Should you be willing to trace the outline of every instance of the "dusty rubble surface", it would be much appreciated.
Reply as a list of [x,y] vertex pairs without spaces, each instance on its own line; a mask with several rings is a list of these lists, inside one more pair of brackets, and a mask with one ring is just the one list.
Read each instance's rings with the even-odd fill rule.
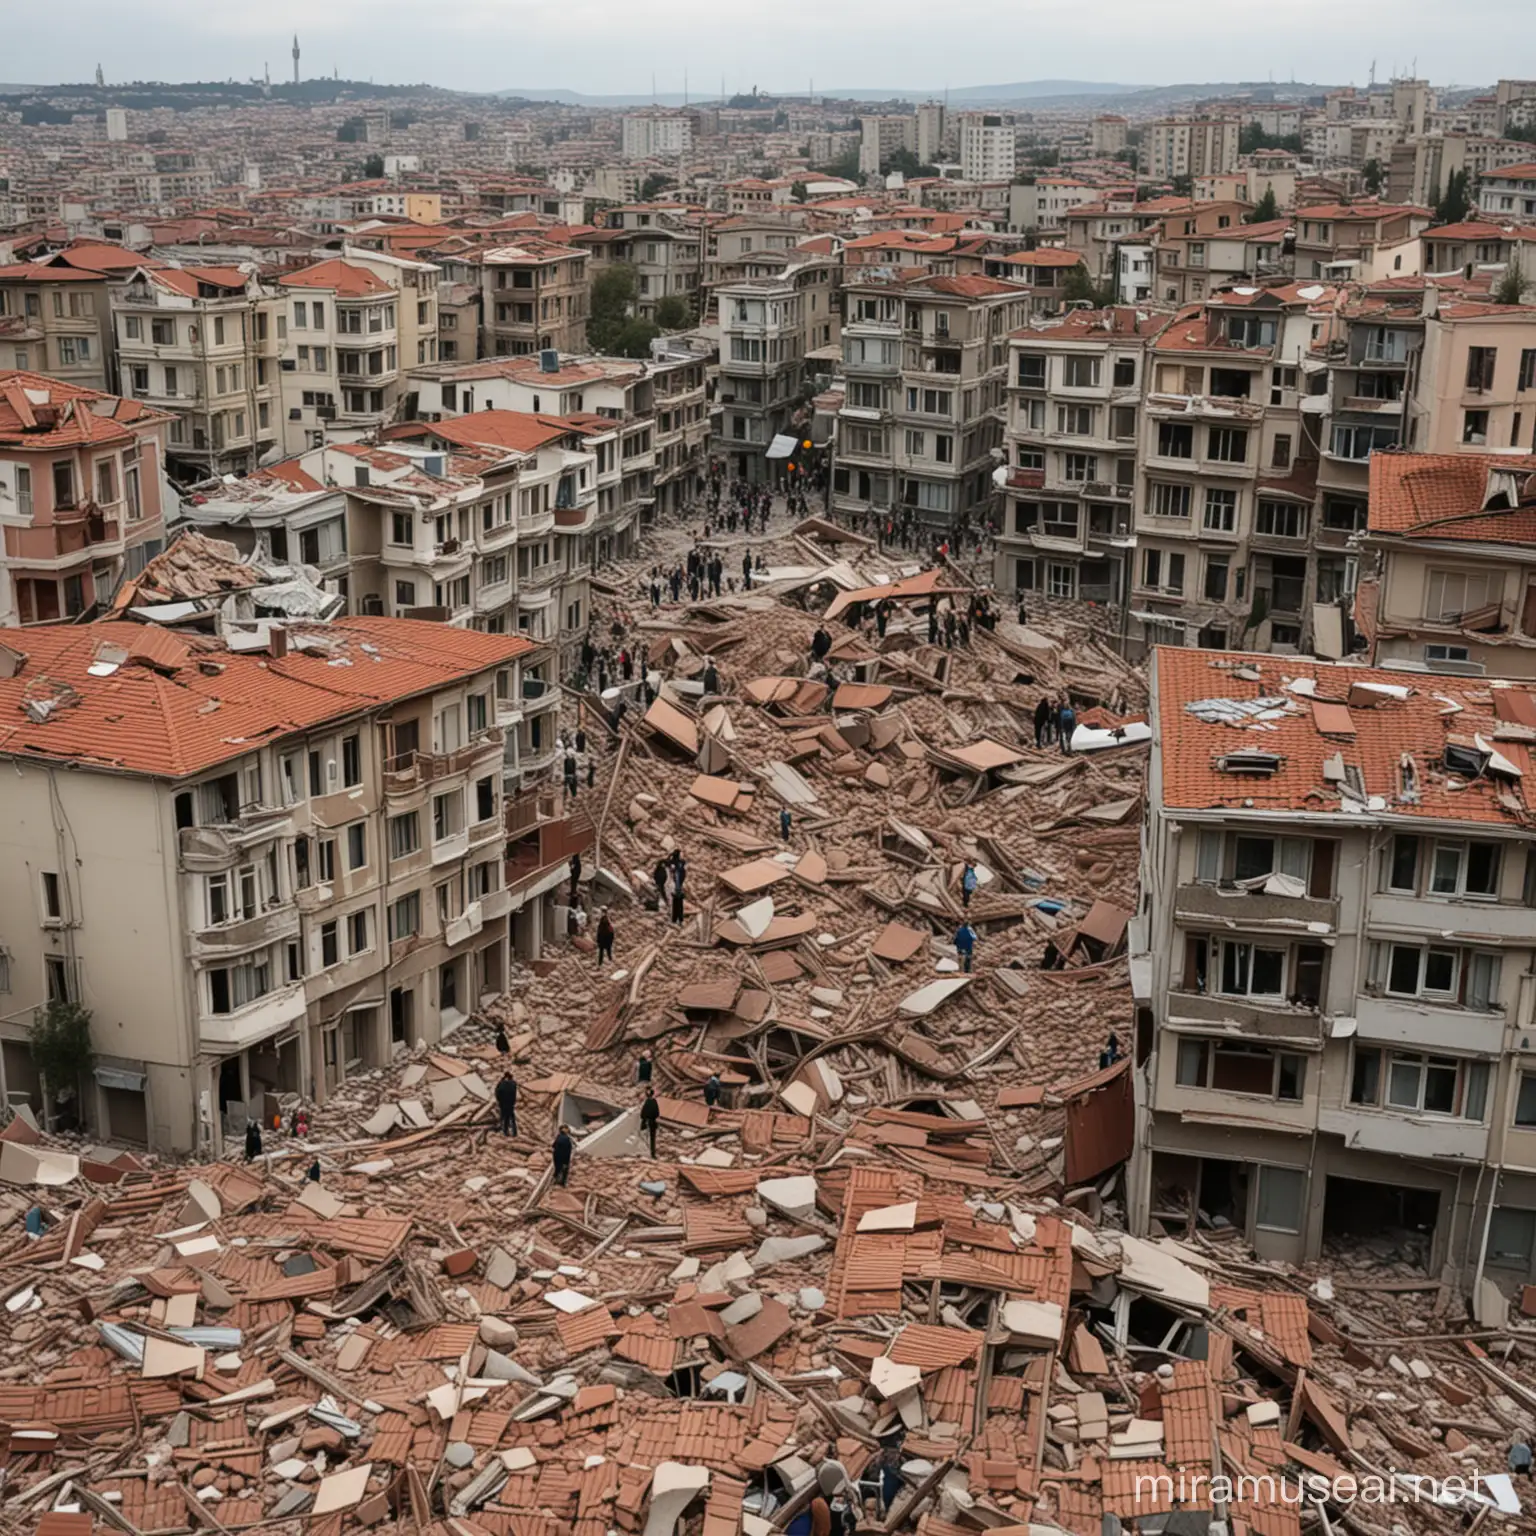
[[[587,805],[599,838],[582,876],[588,907],[611,906],[617,964],[599,969],[588,931],[523,973],[487,1019],[345,1088],[314,1116],[306,1142],[274,1137],[256,1163],[168,1169],[96,1152],[68,1182],[10,1190],[0,1419],[9,1429],[0,1523],[62,1536],[111,1527],[129,1533],[399,1529],[488,1536],[763,1535],[804,1520],[817,1485],[853,1480],[864,1528],[951,1536],[1030,1523],[1098,1536],[1106,1514],[1159,1527],[1177,1492],[1136,1479],[1185,1472],[1184,1509],[1212,1508],[1193,1478],[1224,1472],[1494,1471],[1535,1402],[1522,1352],[1466,1344],[1445,1298],[1344,1277],[1331,1290],[1193,1231],[1180,1242],[1135,1242],[1114,1232],[1115,1164],[1130,1146],[1128,1064],[1097,1068],[1107,1030],[1131,1033],[1120,923],[1134,902],[1141,746],[1069,758],[1025,744],[1039,689],[1070,686],[1091,727],[1135,719],[1141,683],[1085,634],[1060,645],[1005,623],[952,653],[926,645],[926,620],[897,612],[885,639],[831,620],[833,682],[806,678],[810,636],[841,588],[821,575],[829,550],[794,540],[766,593],[641,617],[665,706],[608,738],[598,700],[580,703],[601,762]],[[1220,1512],[1268,1536],[1342,1523],[1363,1533],[1462,1526],[1483,1507],[1306,1510],[1260,1490]],[[965,857],[986,875],[969,912],[980,935],[974,975],[955,972],[952,947]],[[521,1091],[515,1137],[496,1128],[494,1022],[504,1023]],[[687,860],[683,924],[647,907],[654,864],[675,846]],[[635,1065],[651,1055],[662,1120],[654,1162],[639,1135]],[[55,1177],[46,1142],[19,1120],[4,1133],[12,1164]],[[858,547],[840,587],[917,573]],[[552,1185],[549,1146],[562,1121],[578,1142],[569,1186]],[[34,1199],[54,1218],[41,1238],[19,1235]],[[614,602],[631,604],[638,569],[615,578]],[[719,669],[718,696],[698,695],[706,657]],[[714,1109],[701,1096],[712,1071],[725,1088]]]

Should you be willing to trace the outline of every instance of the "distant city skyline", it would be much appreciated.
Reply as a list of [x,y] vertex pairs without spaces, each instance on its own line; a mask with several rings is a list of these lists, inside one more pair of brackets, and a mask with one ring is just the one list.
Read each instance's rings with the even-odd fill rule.
[[[1149,7],[1111,0],[1095,8],[1091,31],[1073,13],[1004,15],[969,0],[945,7],[942,28],[919,0],[890,0],[857,26],[861,10],[789,0],[772,29],[746,47],[704,0],[670,0],[639,10],[600,0],[538,0],[514,9],[478,0],[428,13],[404,0],[347,0],[319,9],[291,0],[254,8],[212,8],[186,0],[150,0],[129,15],[101,0],[84,0],[67,28],[42,26],[10,38],[1,72],[8,81],[41,84],[90,80],[99,59],[107,80],[257,79],[268,66],[275,80],[288,78],[292,35],[299,33],[304,73],[478,91],[525,88],[639,96],[680,93],[686,80],[698,96],[752,89],[803,92],[814,77],[818,91],[887,89],[902,92],[1053,78],[1144,86],[1273,78],[1365,84],[1374,61],[1378,80],[1413,69],[1442,85],[1484,85],[1508,70],[1497,38],[1519,36],[1529,17],[1520,0],[1467,0],[1451,30],[1424,0],[1389,6],[1382,0],[1294,0],[1283,12],[1284,27],[1264,29],[1262,46],[1240,39],[1202,8],[1185,3]],[[423,49],[424,26],[435,46]],[[987,62],[977,62],[982,38]]]

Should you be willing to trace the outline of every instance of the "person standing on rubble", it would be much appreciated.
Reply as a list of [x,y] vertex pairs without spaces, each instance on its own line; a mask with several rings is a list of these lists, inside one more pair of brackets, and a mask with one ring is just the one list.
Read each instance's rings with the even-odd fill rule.
[[510,1044],[503,1023],[497,1022],[494,1044],[499,1055],[506,1056],[510,1054]]
[[939,629],[938,602],[936,598],[930,601],[928,612],[928,645],[936,645],[938,641]]
[[561,1124],[552,1145],[553,1183],[562,1187],[566,1186],[568,1182],[574,1146],[567,1126]]
[[572,853],[569,863],[569,871],[571,884],[569,905],[574,905],[578,896],[579,884],[582,871],[582,863],[579,851]]
[[598,963],[603,964],[605,960],[612,962],[615,935],[608,908],[604,906],[595,933]]
[[680,857],[674,854],[674,861],[671,870],[672,879],[671,920],[674,924],[681,925],[685,920],[684,873],[685,867]]
[[979,880],[975,866],[971,860],[967,859],[964,864],[961,880],[961,897],[963,909],[968,911],[971,899],[977,888]]
[[1034,726],[1035,744],[1038,749],[1049,744],[1051,728],[1054,720],[1055,712],[1052,702],[1047,694],[1043,692],[1034,710],[1033,722]]
[[1119,1044],[1117,1035],[1112,1029],[1108,1036],[1105,1049],[1100,1053],[1099,1062],[1099,1069],[1105,1069],[1115,1064],[1120,1058]]
[[653,872],[653,879],[657,892],[658,909],[664,906],[666,900],[668,879],[670,872],[670,863],[665,857],[658,861]]
[[260,1126],[257,1120],[253,1119],[248,1122],[245,1137],[245,1156],[248,1163],[252,1162],[262,1154],[262,1140]]
[[743,577],[743,590],[750,591],[752,583],[752,559],[750,550],[743,555],[742,565]]
[[818,663],[822,662],[830,651],[832,644],[831,636],[819,624],[813,634],[811,645],[811,653],[813,662]]
[[651,1084],[653,1073],[653,1064],[652,1059],[647,1049],[642,1049],[636,1063],[636,1082],[642,1086]]
[[703,675],[703,689],[706,696],[718,695],[720,690],[720,682],[718,672],[712,658],[708,658]]
[[792,813],[788,807],[783,807],[779,814],[779,826],[781,838],[786,843],[790,841],[792,822]]
[[976,932],[967,919],[963,919],[954,936],[954,945],[962,964],[962,968],[965,973],[971,973],[973,966],[973,959],[977,936]]
[[1057,713],[1057,729],[1061,752],[1065,755],[1070,755],[1072,751],[1072,737],[1076,724],[1075,711],[1068,697],[1063,694]]
[[707,1108],[712,1110],[718,1103],[721,1095],[722,1085],[718,1073],[712,1073],[704,1086],[703,1093],[704,1101]]
[[518,1132],[516,1111],[518,1091],[518,1085],[510,1070],[506,1069],[495,1087],[495,1095],[500,1115],[501,1132],[503,1136],[516,1136]]
[[653,612],[659,608],[662,588],[659,573],[659,568],[653,566],[649,586],[649,591],[651,606]]
[[578,793],[577,769],[578,765],[575,751],[567,748],[563,761],[563,778],[565,795],[569,798],[575,798]]
[[650,1154],[653,1159],[657,1156],[657,1129],[660,1116],[659,1103],[656,1098],[653,1088],[647,1087],[640,1109],[640,1122],[642,1130],[648,1138]]

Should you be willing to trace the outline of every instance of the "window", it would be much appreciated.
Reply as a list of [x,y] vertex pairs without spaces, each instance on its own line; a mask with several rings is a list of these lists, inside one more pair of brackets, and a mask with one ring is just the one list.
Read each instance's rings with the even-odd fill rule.
[[1488,347],[1470,347],[1467,354],[1466,387],[1469,391],[1487,391],[1493,388],[1496,366],[1497,349]]
[[1424,619],[1439,622],[1455,621],[1491,605],[1499,599],[1504,585],[1504,571],[1476,572],[1430,569],[1426,574]]
[[483,899],[498,888],[497,877],[497,861],[493,859],[471,866],[468,871],[469,896],[471,900]]
[[462,799],[458,790],[434,796],[432,802],[433,828],[434,841],[442,841],[460,830]]
[[1353,461],[1364,461],[1375,450],[1395,446],[1398,439],[1398,429],[1394,426],[1366,426],[1334,425],[1329,452],[1332,456]]
[[1179,1086],[1204,1088],[1208,1082],[1210,1049],[1208,1041],[1186,1038],[1179,1039],[1176,1066],[1176,1081]]
[[921,431],[908,429],[905,434],[906,452],[909,457],[926,457],[926,434]]
[[127,339],[142,340],[142,317],[133,315],[125,317],[125,335]]
[[1435,843],[1430,866],[1429,892],[1436,895],[1497,898],[1500,864],[1500,850],[1497,844],[1485,842],[1455,842]]
[[1134,387],[1136,382],[1136,359],[1132,357],[1119,357],[1114,360],[1113,369],[1113,386],[1118,389]]
[[474,786],[476,801],[476,822],[483,823],[493,818],[495,813],[495,782],[493,777],[488,776],[477,781]]
[[1047,359],[1043,354],[1020,352],[1018,356],[1018,387],[1029,389],[1045,389],[1046,382]]
[[345,787],[354,787],[362,783],[362,772],[360,737],[354,733],[342,739],[342,782]]
[[1390,890],[1416,892],[1420,839],[1410,835],[1396,835],[1393,840],[1389,857],[1388,886]]
[[264,996],[271,989],[270,966],[266,956],[256,956],[231,966],[209,970],[209,987],[210,1011],[215,1015],[231,1013]]
[[325,838],[317,841],[317,867],[319,880],[323,883],[333,882],[335,873],[335,839]]
[[69,460],[55,461],[52,468],[54,503],[56,507],[69,508],[75,504],[75,496],[73,466]]
[[388,825],[389,835],[389,856],[392,861],[406,858],[420,848],[420,836],[419,813],[413,811],[390,818]]
[[63,903],[60,876],[55,872],[42,872],[41,877],[41,894],[44,923],[57,923],[63,920]]
[[1220,992],[1228,995],[1279,998],[1284,997],[1285,950],[1244,942],[1226,941],[1221,944]]
[[1514,1267],[1523,1270],[1529,1269],[1536,1240],[1536,1211],[1501,1206],[1493,1208],[1488,1230],[1487,1261],[1490,1265]]
[[414,581],[404,580],[397,580],[395,584],[395,604],[397,608],[409,608],[414,606],[416,602],[416,590]]
[[1308,531],[1309,509],[1301,504],[1260,499],[1257,505],[1255,523],[1255,533],[1267,536],[1294,539],[1306,538]]
[[1063,386],[1069,388],[1098,388],[1100,373],[1100,360],[1096,357],[1082,357],[1070,356],[1063,360]]
[[346,829],[347,853],[347,866],[350,871],[366,867],[367,861],[366,822],[359,822],[351,825]]
[[1451,949],[1417,947],[1393,943],[1390,947],[1385,991],[1392,995],[1450,997],[1456,996],[1459,967],[1459,952]]
[[1206,488],[1203,515],[1203,526],[1206,531],[1230,533],[1235,531],[1237,493],[1235,489],[1223,488]]
[[293,308],[293,323],[296,328],[307,328],[308,323],[307,310],[307,305],[305,301],[295,301]]
[[1465,444],[1481,445],[1487,442],[1489,422],[1489,412],[1485,409],[1465,410],[1461,440]]
[[1277,434],[1273,442],[1271,463],[1273,467],[1283,469],[1289,468],[1292,458],[1292,437],[1288,434]]
[[1046,566],[1046,578],[1045,587],[1048,595],[1058,598],[1073,599],[1077,598],[1077,585],[1078,571],[1075,565],[1059,562],[1048,562]]
[[174,321],[167,319],[151,319],[151,340],[154,345],[175,345],[175,326]]
[[1260,1164],[1258,1195],[1255,1212],[1255,1226],[1261,1229],[1292,1233],[1301,1231],[1307,1179],[1303,1170]]
[[1208,458],[1216,462],[1245,463],[1247,459],[1248,432],[1244,428],[1210,427],[1208,431]]
[[1190,485],[1165,482],[1154,482],[1151,487],[1152,495],[1150,511],[1155,517],[1187,519],[1190,515],[1191,489]]
[[1230,560],[1224,556],[1207,556],[1203,586],[1203,596],[1207,601],[1222,602],[1226,601]]
[[1158,429],[1158,443],[1157,452],[1160,457],[1193,458],[1193,428],[1189,423],[1160,422]]
[[369,911],[365,908],[350,914],[346,920],[348,939],[348,954],[354,956],[368,951],[371,947],[369,936]]
[[1149,548],[1143,551],[1143,586],[1178,593],[1183,591],[1184,554],[1178,551],[1166,552],[1153,548]]
[[1066,435],[1090,436],[1094,433],[1095,408],[1090,406],[1076,405],[1063,405],[1057,407],[1057,432]]
[[420,892],[411,892],[392,903],[389,909],[388,924],[390,941],[395,942],[417,935],[420,931]]
[[1070,483],[1084,483],[1096,480],[1098,460],[1096,455],[1072,453],[1067,453],[1065,457],[1064,479]]
[[942,463],[954,463],[954,439],[951,434],[937,433],[934,436],[934,456],[936,461]]
[[1522,392],[1536,387],[1536,347],[1521,350],[1517,389]]
[[332,920],[322,924],[320,929],[321,967],[326,968],[336,965],[340,960],[338,921]]

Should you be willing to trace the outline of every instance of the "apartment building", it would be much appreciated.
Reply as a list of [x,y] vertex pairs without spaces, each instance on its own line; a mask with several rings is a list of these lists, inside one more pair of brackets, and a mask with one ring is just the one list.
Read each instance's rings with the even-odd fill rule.
[[1233,201],[1198,205],[1163,217],[1150,231],[1155,254],[1156,300],[1173,305],[1196,303],[1228,284],[1280,275],[1286,266],[1285,243],[1292,224],[1287,218],[1255,224],[1244,224],[1247,204]]
[[888,163],[892,155],[900,151],[916,152],[917,120],[914,115],[871,115],[860,118],[859,172],[864,176],[878,175]]
[[590,307],[589,251],[532,237],[485,251],[481,264],[482,314],[481,356],[522,355],[546,349],[576,353],[584,348]]
[[1144,1234],[1154,1221],[1179,1232],[1218,1218],[1231,1223],[1266,1259],[1315,1259],[1334,1236],[1357,1241],[1390,1228],[1420,1233],[1422,1269],[1475,1289],[1484,1277],[1512,1290],[1531,1278],[1536,1257],[1536,1060],[1533,1056],[1530,895],[1536,887],[1536,839],[1520,766],[1536,702],[1527,685],[1440,678],[1421,688],[1401,673],[1272,657],[1162,648],[1152,658],[1150,707],[1155,725],[1142,870],[1143,911],[1134,924],[1132,970],[1138,1013],[1136,1086],[1139,1132],[1130,1175],[1130,1227]]
[[0,266],[0,367],[43,374],[81,389],[104,390],[113,382],[110,349],[112,335],[106,278],[103,274],[56,263],[23,262]]
[[1426,229],[1419,239],[1422,251],[1421,269],[1424,274],[1439,276],[1459,275],[1471,280],[1481,269],[1499,274],[1513,263],[1523,272],[1536,272],[1536,225],[1501,224],[1478,220],[1467,220],[1456,224],[1441,225]]
[[975,275],[954,276],[886,269],[847,273],[844,290],[843,369],[846,383],[832,482],[832,510],[852,518],[910,508],[920,523],[934,529],[983,526],[989,519],[1008,371],[1009,335],[1029,317],[1030,296],[1017,285]]
[[1016,131],[1012,120],[1004,115],[992,113],[967,113],[959,115],[961,179],[968,182],[1011,182],[1017,166]]
[[136,575],[162,547],[164,536],[161,481],[171,417],[142,403],[83,389],[39,374],[7,370],[0,377],[0,628],[80,618],[110,599],[125,576]]
[[1236,114],[1157,119],[1145,127],[1142,150],[1144,175],[1152,181],[1168,181],[1231,172],[1237,165],[1242,120]]
[[1073,310],[1055,319],[1035,318],[1010,337],[1003,467],[996,474],[1001,490],[994,583],[999,589],[1055,600],[1120,605],[1125,601],[1132,550],[1132,505],[1137,483],[1137,427],[1151,344],[1169,317],[1120,307],[1101,310]]
[[607,228],[572,234],[571,245],[591,252],[594,274],[610,263],[630,265],[635,275],[635,313],[648,320],[654,317],[657,305],[669,295],[684,299],[692,309],[697,307],[704,268],[702,230],[697,212],[683,208],[661,209],[640,205],[612,210]]
[[1207,647],[1300,649],[1311,635],[1315,550],[1309,534],[1317,468],[1304,454],[1300,405],[1301,359],[1313,342],[1313,306],[1328,307],[1333,295],[1323,285],[1288,285],[1269,288],[1239,287],[1178,314],[1152,343],[1151,369],[1143,406],[1130,633],[1160,643],[1198,643]]
[[111,293],[119,373],[124,394],[170,414],[167,472],[184,483],[251,471],[266,452],[281,440],[278,317],[287,310],[276,287],[237,267],[144,267]]
[[1370,281],[1418,273],[1420,257],[1419,237],[1434,217],[1428,208],[1365,200],[1353,203],[1308,204],[1294,214],[1294,273],[1298,278],[1317,277],[1339,280]]
[[[124,621],[0,632],[0,697],[9,726],[0,747],[8,782],[0,920],[8,964],[3,1063],[9,1089],[36,1089],[24,1066],[25,1021],[47,1001],[75,1001],[90,1009],[98,1064],[80,1105],[92,1133],[169,1152],[217,1156],[273,1091],[322,1101],[353,1073],[387,1064],[396,1049],[442,1038],[505,985],[512,954],[537,955],[552,869],[522,868],[509,859],[502,740],[520,709],[523,668],[540,653],[528,639],[376,617],[347,617],[330,624],[268,625],[241,646]],[[74,846],[112,855],[76,858]]]
[[621,120],[621,143],[623,156],[627,159],[677,158],[691,152],[693,139],[693,119],[690,113],[651,110],[625,113]]
[[1478,210],[1487,218],[1504,223],[1536,222],[1536,161],[1526,161],[1485,171],[1478,183],[1476,193]]
[[769,475],[768,449],[790,424],[791,413],[808,395],[808,354],[837,344],[839,338],[836,290],[837,264],[829,258],[806,257],[776,265],[779,269],[721,284],[715,293],[721,336],[717,399],[722,408],[712,420],[711,456],[723,458],[732,473],[761,484]]
[[[709,428],[706,394],[707,360],[684,347],[674,354],[646,361],[592,356],[565,358],[554,352],[519,358],[489,359],[474,364],[440,365],[413,373],[411,383],[422,419],[437,420],[491,408],[561,418],[597,417],[612,424],[598,439],[587,438],[598,458],[599,489],[593,554],[599,563],[631,549],[641,524],[656,511],[677,511],[700,487]],[[619,473],[614,485],[608,485],[611,458]]]
[[1357,624],[1367,639],[1373,663],[1394,668],[1536,678],[1536,457],[1528,455],[1377,453],[1370,460],[1369,524],[1359,543],[1375,566],[1356,599]]
[[1405,391],[1407,402],[1404,443],[1422,452],[1443,453],[1489,449],[1531,449],[1536,443],[1536,308],[1446,296],[1428,284],[1422,297],[1425,320],[1424,344],[1410,366]]
[[[541,648],[525,669],[524,703],[504,742],[504,773],[524,788],[539,782],[551,764],[558,703],[553,662],[560,629],[562,566],[555,530],[558,503],[584,507],[592,501],[595,467],[590,455],[568,450],[571,430],[491,411],[475,419],[479,440],[464,431],[456,443],[417,423],[398,427],[385,445],[329,444],[263,470],[184,505],[186,520],[263,560],[301,561],[356,615],[433,621],[490,634],[523,636]],[[569,600],[586,606],[584,585]]]
[[280,277],[286,313],[278,315],[279,373],[284,452],[293,454],[335,438],[355,439],[395,418],[403,401],[405,370],[418,361],[435,361],[438,329],[436,267],[348,247],[345,254]]

